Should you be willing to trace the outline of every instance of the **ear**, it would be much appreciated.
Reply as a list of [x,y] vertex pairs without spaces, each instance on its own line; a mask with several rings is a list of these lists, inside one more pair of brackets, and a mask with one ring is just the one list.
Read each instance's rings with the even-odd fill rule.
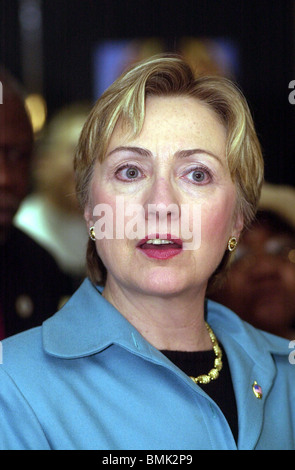
[[235,221],[233,226],[233,230],[232,232],[236,238],[239,238],[242,231],[244,227],[244,218],[242,213],[240,211],[236,216]]
[[90,202],[88,202],[85,207],[84,210],[84,219],[85,219],[88,230],[89,230],[90,227],[93,226],[93,210],[91,205]]

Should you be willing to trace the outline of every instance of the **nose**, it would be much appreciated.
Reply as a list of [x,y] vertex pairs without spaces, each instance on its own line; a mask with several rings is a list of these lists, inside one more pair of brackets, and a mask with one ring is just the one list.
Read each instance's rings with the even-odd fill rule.
[[[157,232],[162,233],[170,232],[169,228],[165,229],[165,222],[169,223],[178,221],[180,217],[180,207],[176,191],[171,182],[166,178],[160,177],[155,179],[154,183],[150,188],[146,198],[144,208],[146,220],[154,224],[157,224]],[[162,231],[158,224],[162,225]]]

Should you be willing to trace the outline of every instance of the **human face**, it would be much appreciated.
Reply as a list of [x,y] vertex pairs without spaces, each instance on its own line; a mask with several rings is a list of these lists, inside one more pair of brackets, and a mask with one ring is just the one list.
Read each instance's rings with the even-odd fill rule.
[[27,193],[29,176],[29,166],[32,143],[32,135],[28,119],[18,99],[14,97],[8,97],[0,107],[0,237],[12,223],[13,218],[21,201]]
[[[120,196],[126,204],[138,204],[143,210],[141,219],[137,221],[139,226],[144,227],[144,235],[149,238],[173,238],[172,220],[178,219],[179,225],[183,216],[182,207],[189,207],[189,230],[193,230],[193,214],[195,209],[201,213],[201,242],[199,249],[185,250],[177,235],[177,244],[160,248],[155,246],[149,250],[147,245],[138,239],[131,239],[125,235],[123,239],[104,239],[96,241],[97,251],[107,270],[107,279],[106,288],[118,288],[131,290],[151,295],[176,295],[189,289],[205,291],[208,279],[219,264],[224,254],[230,236],[238,236],[242,226],[242,218],[236,216],[236,188],[231,179],[226,160],[226,130],[212,110],[192,97],[149,97],[146,104],[146,115],[142,131],[134,138],[128,138],[124,127],[120,122],[116,127],[109,144],[105,160],[95,164],[90,191],[89,203],[84,214],[89,227],[94,224],[93,210],[97,204],[106,204],[112,208],[115,219],[121,215],[116,212],[116,202]],[[158,232],[161,215],[161,208],[154,214],[150,208],[160,204],[167,206],[172,205],[180,210],[167,215],[167,233]],[[127,233],[128,217],[124,217],[124,222]],[[153,215],[154,225],[147,225]]]
[[231,267],[228,285],[223,286],[220,300],[233,309],[245,320],[257,327],[278,334],[282,334],[291,326],[295,319],[295,240],[292,234],[274,232],[259,220],[244,235],[237,251],[236,258]]

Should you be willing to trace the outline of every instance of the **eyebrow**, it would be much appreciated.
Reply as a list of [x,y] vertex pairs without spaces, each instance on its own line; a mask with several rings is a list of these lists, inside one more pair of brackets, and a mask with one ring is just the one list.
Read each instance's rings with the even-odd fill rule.
[[117,147],[107,154],[107,157],[117,152],[123,151],[127,151],[138,154],[145,157],[152,157],[152,153],[148,150],[144,148],[131,146],[119,146],[121,147]]
[[[182,150],[176,152],[175,154],[176,158],[182,159],[185,158],[189,157],[196,154],[206,154],[214,158],[219,161],[220,164],[222,164],[222,161],[220,157],[212,152],[204,149],[198,148],[194,149]],[[132,146],[119,146],[114,149],[110,152],[109,152],[107,156],[109,156],[117,152],[123,151],[127,151],[138,154],[141,156],[146,157],[152,157],[153,153],[148,150],[144,148],[140,147]]]

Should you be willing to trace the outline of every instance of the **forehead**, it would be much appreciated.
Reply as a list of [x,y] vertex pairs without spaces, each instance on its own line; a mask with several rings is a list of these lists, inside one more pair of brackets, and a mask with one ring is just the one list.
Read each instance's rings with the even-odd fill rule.
[[224,154],[226,141],[226,129],[214,111],[210,109],[207,105],[192,97],[180,96],[173,96],[169,97],[148,97],[146,101],[145,117],[143,126],[139,134],[133,137],[128,134],[125,123],[119,121],[114,131],[109,143],[108,150],[111,151],[118,145],[126,144],[131,142],[137,145],[141,144],[150,147],[152,151],[156,151],[159,147],[163,150],[172,151],[175,149],[189,148],[193,146],[200,145],[213,153]]

